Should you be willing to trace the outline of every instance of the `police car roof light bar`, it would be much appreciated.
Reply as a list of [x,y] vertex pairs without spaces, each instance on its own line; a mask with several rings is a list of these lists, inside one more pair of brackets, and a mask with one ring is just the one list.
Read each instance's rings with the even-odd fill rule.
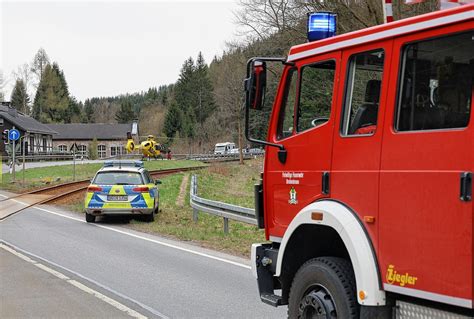
[[122,161],[105,161],[103,166],[106,167],[113,167],[117,166],[121,168],[123,166],[129,167],[133,167],[144,168],[144,165],[142,161],[124,160]]

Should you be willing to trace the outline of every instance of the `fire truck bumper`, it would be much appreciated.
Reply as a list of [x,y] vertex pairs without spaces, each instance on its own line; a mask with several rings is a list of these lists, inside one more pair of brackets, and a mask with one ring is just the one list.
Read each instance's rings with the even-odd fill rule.
[[276,271],[276,267],[278,254],[278,249],[274,248],[271,244],[253,244],[251,248],[251,259],[252,273],[257,280],[260,297],[263,302],[276,307],[287,303],[283,301],[282,297],[274,294],[274,289],[280,289],[280,283],[274,275]]

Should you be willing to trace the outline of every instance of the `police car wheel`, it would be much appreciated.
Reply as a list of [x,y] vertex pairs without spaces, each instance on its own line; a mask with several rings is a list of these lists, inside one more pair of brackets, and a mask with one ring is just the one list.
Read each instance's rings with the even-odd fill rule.
[[359,318],[359,307],[356,295],[355,280],[351,264],[342,258],[328,257],[313,258],[307,262],[299,269],[294,278],[291,288],[289,297],[288,318]]
[[154,216],[155,214],[153,210],[150,214],[145,215],[145,218],[144,218],[146,222],[153,222],[154,220]]
[[86,214],[86,222],[90,223],[94,223],[96,219],[96,216],[86,213],[85,216]]

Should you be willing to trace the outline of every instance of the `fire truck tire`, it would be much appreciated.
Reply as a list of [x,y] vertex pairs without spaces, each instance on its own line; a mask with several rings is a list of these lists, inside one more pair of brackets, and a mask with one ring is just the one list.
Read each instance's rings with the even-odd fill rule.
[[295,276],[290,291],[289,297],[288,318],[312,318],[316,317],[321,318],[359,318],[359,305],[357,300],[355,279],[351,265],[347,260],[335,257],[319,257],[308,261],[300,267]]
[[91,214],[86,213],[85,216],[86,214],[86,222],[90,223],[94,223],[96,219],[96,216],[95,216]]

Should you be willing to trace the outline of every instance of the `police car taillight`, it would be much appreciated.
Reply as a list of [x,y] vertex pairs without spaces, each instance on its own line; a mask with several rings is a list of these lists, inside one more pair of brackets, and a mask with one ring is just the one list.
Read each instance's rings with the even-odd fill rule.
[[149,188],[147,187],[136,187],[132,189],[132,191],[137,192],[149,192]]
[[96,186],[89,186],[87,190],[89,192],[99,192],[103,190],[102,187]]

